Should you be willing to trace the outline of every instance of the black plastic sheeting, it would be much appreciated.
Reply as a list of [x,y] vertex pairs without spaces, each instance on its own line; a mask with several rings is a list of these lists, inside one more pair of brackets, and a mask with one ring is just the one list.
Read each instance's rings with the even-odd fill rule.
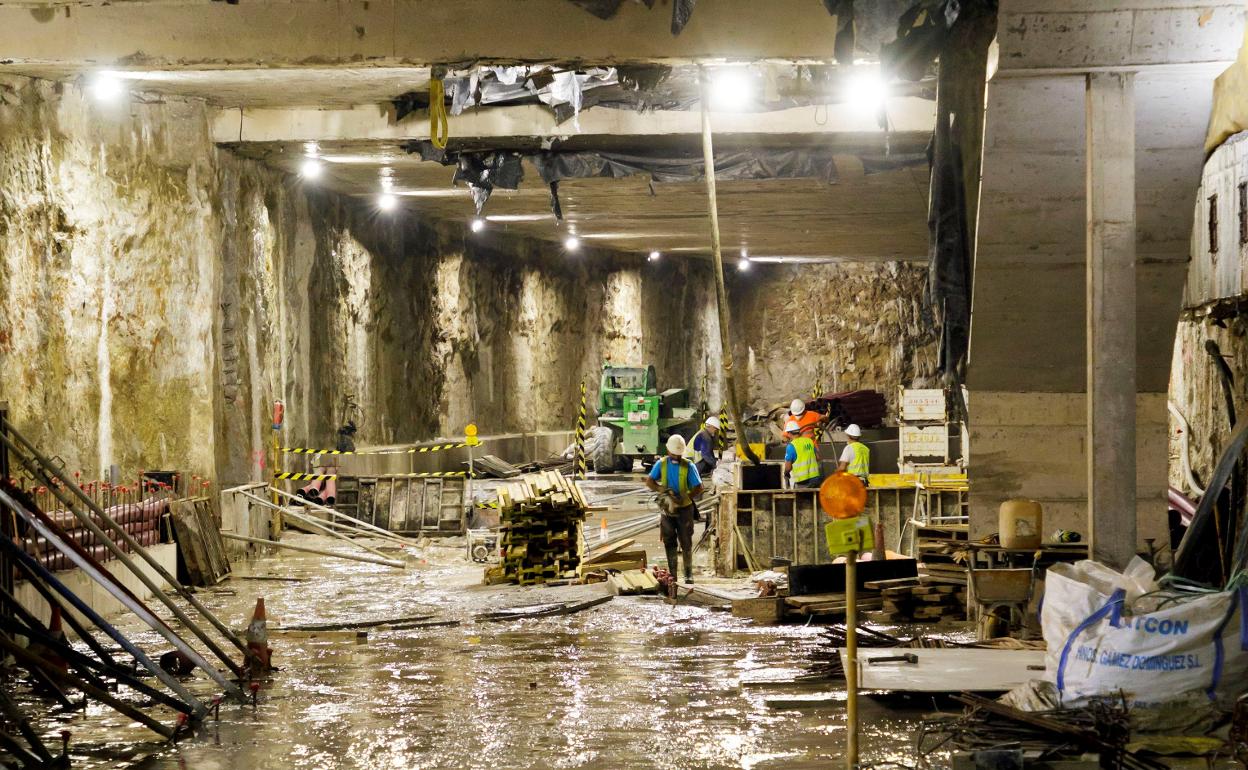
[[[705,169],[702,154],[625,153],[596,151],[574,152],[549,151],[534,155],[530,158],[547,184],[565,179],[598,177],[621,178],[636,175],[647,175],[655,182],[687,182],[703,180]],[[715,175],[720,180],[803,178],[817,178],[831,184],[838,178],[831,148],[812,149],[754,149],[717,153],[715,159]]]
[[[427,160],[457,167],[452,183],[464,182],[472,191],[478,216],[494,188],[517,189],[524,177],[523,161],[527,160],[535,166],[551,191],[552,209],[557,218],[562,218],[558,195],[558,183],[564,179],[581,178],[622,178],[635,175],[646,175],[655,183],[700,181],[705,173],[701,153],[574,151],[447,151],[436,148],[426,139],[405,144],[405,150]],[[797,149],[754,149],[717,153],[715,161],[716,177],[721,180],[741,180],[813,178],[834,184],[838,176],[832,149],[828,147]]]

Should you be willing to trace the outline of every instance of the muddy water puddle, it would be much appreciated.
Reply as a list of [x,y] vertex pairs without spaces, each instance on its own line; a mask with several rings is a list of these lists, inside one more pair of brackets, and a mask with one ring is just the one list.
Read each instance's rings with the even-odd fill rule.
[[[474,621],[473,615],[488,609],[585,598],[602,593],[602,587],[527,588],[479,586],[480,567],[463,561],[460,550],[429,548],[428,559],[403,572],[349,562],[283,554],[236,566],[236,572],[299,578],[304,582],[231,580],[201,595],[232,627],[245,627],[256,597],[265,596],[271,626],[364,621],[425,615],[462,622],[454,627],[370,631],[366,640],[273,633],[274,662],[281,668],[259,692],[255,705],[222,704],[220,715],[174,747],[159,745],[153,735],[98,707],[57,724],[43,722],[50,735],[63,727],[71,731],[75,766],[163,768],[824,768],[840,763],[845,728],[843,693],[828,685],[793,685],[792,677],[806,670],[820,641],[818,627],[763,626],[698,607],[668,605],[654,598],[622,597],[575,615],[492,623]],[[863,701],[863,763],[907,760],[920,710],[900,710],[868,700]],[[127,621],[118,623],[148,650],[165,650],[154,635]],[[193,689],[207,696],[214,692],[206,678],[196,678]]]

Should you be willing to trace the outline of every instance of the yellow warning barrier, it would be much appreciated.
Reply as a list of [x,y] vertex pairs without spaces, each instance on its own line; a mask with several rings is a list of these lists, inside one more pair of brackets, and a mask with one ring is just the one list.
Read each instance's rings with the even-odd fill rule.
[[[460,478],[469,476],[467,471],[442,471],[438,472],[403,473],[395,474],[381,474],[386,478]],[[273,474],[274,480],[313,481],[339,479],[338,475],[314,474],[291,472]]]
[[438,444],[401,449],[385,450],[347,451],[298,447],[281,447],[280,452],[290,454],[357,455],[355,456],[372,455],[407,454],[428,453],[473,446],[479,446],[483,444],[479,439],[474,442],[461,442]]

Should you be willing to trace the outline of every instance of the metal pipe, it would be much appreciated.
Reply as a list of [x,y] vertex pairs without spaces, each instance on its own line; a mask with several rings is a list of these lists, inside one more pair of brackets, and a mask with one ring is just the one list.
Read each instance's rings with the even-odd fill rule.
[[341,518],[351,522],[363,529],[375,533],[379,536],[390,539],[408,546],[416,546],[415,542],[389,531],[314,502],[303,499],[279,489],[271,488],[274,492],[288,499],[295,500],[310,508],[323,511],[336,518]]
[[163,724],[123,701],[79,678],[60,671],[48,661],[32,653],[0,634],[0,647],[28,666],[39,668],[46,671],[52,677],[67,683],[80,690],[87,695],[107,705],[123,715],[142,724],[168,739],[173,739],[175,730]]
[[[49,487],[52,492],[81,523],[163,603],[167,606],[177,619],[193,632],[236,676],[242,676],[244,672],[215,642],[211,637],[182,610],[151,578],[147,573],[137,568],[126,552],[114,541],[86,514],[77,509],[73,501],[49,480]],[[124,536],[132,548],[151,564],[160,565],[128,532],[114,522],[107,514],[100,510],[97,514]],[[20,463],[33,473],[41,473],[17,447],[0,434],[0,440],[7,444]],[[148,610],[138,598],[108,572],[101,570],[103,575],[137,604]],[[219,675],[214,666],[210,665],[196,653],[188,656],[204,669],[215,679]],[[222,677],[220,681],[227,691],[236,690],[232,694],[241,701],[245,700],[243,693]],[[81,558],[86,554],[73,543],[66,544],[78,551]],[[53,543],[60,550],[73,559],[69,552]],[[167,577],[171,584],[177,583],[172,577]],[[167,636],[160,628],[154,629]],[[172,630],[159,621],[172,634]]]
[[[145,683],[126,670],[118,666],[109,666],[79,652],[65,642],[56,638],[49,632],[39,627],[35,618],[27,613],[22,623],[0,618],[0,627],[13,634],[35,639],[64,659],[78,671],[86,680],[96,679],[93,683],[100,687],[103,683],[96,675],[109,677],[167,706],[188,715],[193,714],[194,710],[191,706]],[[6,591],[2,596],[16,608],[22,606]]]
[[846,711],[847,717],[847,740],[846,763],[847,770],[857,770],[859,760],[857,695],[858,697],[858,671],[856,627],[857,613],[856,602],[857,598],[856,571],[857,551],[851,551],[847,554],[845,574],[846,616],[846,664],[845,668],[847,691]]
[[[119,533],[124,542],[137,553],[166,582],[231,643],[249,657],[253,655],[245,643],[156,560],[123,528],[105,513],[104,509],[85,494],[79,486],[71,481],[30,443],[9,421],[3,420],[2,427],[28,449],[33,458],[56,477],[95,514],[110,527]],[[75,516],[95,530],[99,529],[90,518],[77,511],[58,494],[58,499],[62,500]],[[130,560],[123,554],[120,560],[136,575],[145,578],[144,574],[138,571]],[[0,441],[17,453],[17,447],[5,435],[5,431],[0,431]],[[163,591],[157,589],[153,592],[168,606],[172,607],[172,603]],[[206,637],[196,624],[184,621],[202,640]],[[52,486],[46,472],[26,467],[48,482],[47,486]],[[238,668],[228,657],[223,657],[232,671]],[[210,649],[216,646],[210,644]]]
[[404,564],[398,561],[346,554],[279,542],[244,536],[222,531],[221,535],[225,538],[237,541],[264,545],[327,556],[368,563],[377,564],[398,568],[404,568]]
[[144,652],[97,613],[80,598],[33,558],[14,543],[6,538],[0,538],[0,546],[13,555],[35,572],[52,588],[58,592],[81,613],[117,643],[139,663],[194,709],[197,715],[205,714],[208,708],[192,694],[176,679],[150,659]]
[[90,557],[80,553],[75,544],[62,540],[42,521],[4,491],[0,489],[0,501],[22,516],[37,532],[46,538],[81,570],[198,666],[227,692],[242,702],[246,700],[238,686],[228,680],[210,664],[192,647],[118,582]]
[[[355,542],[342,533],[334,531],[318,520],[290,511],[283,511],[284,515],[289,516],[333,538],[344,541],[354,547],[358,547],[383,559],[389,558],[385,553],[361,543]],[[268,507],[281,508],[263,499],[244,491],[239,491],[238,494]]]
[[746,440],[736,389],[736,379],[733,367],[728,301],[724,279],[717,205],[713,142],[709,110],[710,89],[705,67],[700,64],[698,68],[699,74],[702,138],[704,169],[708,199],[712,253],[716,283],[716,294],[722,357],[730,414],[738,446],[746,458],[756,465],[762,463]]

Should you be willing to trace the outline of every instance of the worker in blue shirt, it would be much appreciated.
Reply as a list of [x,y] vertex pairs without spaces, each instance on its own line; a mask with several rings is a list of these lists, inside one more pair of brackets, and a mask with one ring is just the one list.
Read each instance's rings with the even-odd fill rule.
[[708,417],[703,426],[694,436],[691,442],[692,450],[688,459],[694,463],[700,475],[705,475],[713,472],[717,464],[717,459],[715,451],[715,442],[717,434],[721,427],[720,419],[713,415]]
[[687,447],[683,437],[674,434],[666,440],[667,456],[655,463],[646,481],[646,486],[659,495],[659,503],[662,513],[660,520],[660,531],[666,554],[669,572],[675,578],[677,574],[677,545],[682,553],[685,583],[692,583],[692,540],[696,510],[694,501],[703,494],[703,488],[701,478],[695,465],[684,457]]

